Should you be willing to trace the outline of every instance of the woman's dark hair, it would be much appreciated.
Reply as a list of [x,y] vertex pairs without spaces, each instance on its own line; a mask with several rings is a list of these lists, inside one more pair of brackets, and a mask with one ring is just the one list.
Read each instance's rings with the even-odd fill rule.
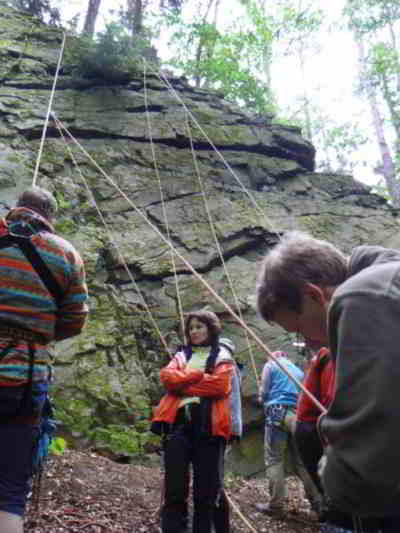
[[204,311],[197,311],[191,312],[186,316],[185,325],[185,336],[189,343],[190,336],[189,333],[190,322],[195,318],[206,325],[209,333],[209,344],[212,346],[216,345],[218,342],[219,335],[221,331],[221,324],[219,319],[216,314],[210,311],[202,310]]

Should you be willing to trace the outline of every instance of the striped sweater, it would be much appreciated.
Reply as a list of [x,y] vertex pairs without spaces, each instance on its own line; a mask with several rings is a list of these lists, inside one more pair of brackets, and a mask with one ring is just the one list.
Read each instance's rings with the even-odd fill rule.
[[[5,219],[0,219],[0,236],[11,233],[30,237],[37,251],[60,285],[63,295],[58,307],[36,271],[17,246],[0,249],[0,322],[22,327],[42,335],[47,342],[68,338],[80,333],[84,325],[88,313],[87,302],[88,297],[83,263],[79,254],[69,242],[55,234],[52,226],[48,221],[30,209],[19,207],[11,210]],[[25,342],[20,342],[8,351],[7,355],[0,360],[0,386],[14,386],[23,384],[27,380],[29,365],[28,347]],[[33,382],[48,380],[50,358],[46,346],[36,345],[36,350]],[[9,340],[0,338],[0,353],[10,344]]]

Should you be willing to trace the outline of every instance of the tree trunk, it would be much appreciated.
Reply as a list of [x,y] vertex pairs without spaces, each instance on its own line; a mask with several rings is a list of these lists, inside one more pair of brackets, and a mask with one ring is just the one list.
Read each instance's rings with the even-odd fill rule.
[[[272,61],[273,54],[272,41],[265,43],[262,50],[262,63],[263,71],[268,89],[271,90],[272,82],[272,77],[271,73]],[[264,18],[267,19],[268,15],[266,13],[266,0],[259,3],[259,8],[262,12]]]
[[[394,98],[391,92],[387,91],[388,96],[390,96],[391,104],[389,107],[394,128],[396,132],[396,161],[399,161],[400,153],[400,114],[398,110],[398,96],[400,93],[400,61],[399,52],[397,46],[397,42],[395,29],[393,24],[389,21],[388,27],[393,51],[396,51],[396,68],[395,72],[397,93]],[[387,20],[391,21],[390,15]]]
[[[196,51],[195,57],[196,71],[199,73],[195,75],[195,84],[196,88],[200,88],[201,84],[201,78],[200,67],[201,61],[203,54],[204,49],[206,45],[203,38],[200,38]],[[205,14],[203,17],[202,22],[203,24],[207,22],[207,19],[213,4],[214,0],[209,0]],[[214,16],[216,17],[217,13],[217,7]],[[219,0],[217,0],[217,6],[218,8]]]
[[271,43],[264,45],[262,52],[262,57],[263,71],[268,89],[271,89],[272,79],[271,73],[272,59],[272,45]]
[[390,152],[390,148],[386,140],[383,125],[383,119],[380,112],[375,90],[367,76],[366,71],[366,58],[362,36],[355,32],[355,39],[358,49],[359,55],[360,75],[362,82],[370,107],[373,121],[373,125],[377,139],[381,156],[382,164],[382,173],[386,183],[392,202],[395,207],[400,207],[400,185],[396,180],[396,169]]
[[83,32],[92,38],[94,34],[96,22],[100,6],[101,0],[88,0],[88,7],[85,19],[84,25]]
[[127,14],[131,33],[132,39],[139,35],[143,32],[143,12],[144,8],[142,0],[127,0]]
[[397,42],[395,30],[393,23],[389,23],[389,32],[391,40],[391,43],[392,49],[396,51],[396,64],[397,62],[396,78],[397,92],[400,93],[400,66],[399,55],[397,47]]
[[42,18],[42,10],[43,6],[42,4],[42,0],[29,0],[28,7],[28,12],[40,18]]
[[310,102],[307,89],[307,79],[305,69],[305,61],[303,47],[304,46],[300,45],[298,53],[299,61],[302,80],[302,87],[304,107],[305,127],[305,136],[311,143],[312,141],[313,134],[312,129],[312,124],[310,106]]

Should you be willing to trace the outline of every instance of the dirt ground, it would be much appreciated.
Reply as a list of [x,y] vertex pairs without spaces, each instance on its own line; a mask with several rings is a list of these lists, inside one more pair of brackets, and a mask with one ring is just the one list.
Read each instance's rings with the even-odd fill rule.
[[[61,533],[65,532],[78,533],[160,533],[158,512],[160,504],[162,480],[162,474],[159,467],[152,467],[119,464],[93,453],[67,451],[61,457],[52,457],[43,476],[38,510],[34,509],[34,503],[30,503],[25,522],[25,532],[36,533]],[[268,501],[265,483],[263,479],[245,480],[227,475],[226,492],[233,508],[232,513],[232,533],[317,533],[319,529],[315,518],[303,496],[302,488],[295,479],[289,479],[289,502],[288,512],[284,519],[274,519],[256,511],[254,503]]]

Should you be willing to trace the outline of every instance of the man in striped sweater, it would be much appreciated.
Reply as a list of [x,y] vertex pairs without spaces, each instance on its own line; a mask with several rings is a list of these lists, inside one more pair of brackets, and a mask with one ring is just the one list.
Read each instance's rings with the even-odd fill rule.
[[23,533],[23,517],[32,469],[33,444],[37,434],[42,408],[47,394],[50,376],[50,355],[46,346],[52,341],[59,341],[79,334],[84,326],[88,311],[84,266],[80,255],[68,241],[56,235],[52,223],[57,210],[56,199],[47,191],[38,187],[32,187],[20,196],[15,207],[0,222],[0,532],[5,533]]

